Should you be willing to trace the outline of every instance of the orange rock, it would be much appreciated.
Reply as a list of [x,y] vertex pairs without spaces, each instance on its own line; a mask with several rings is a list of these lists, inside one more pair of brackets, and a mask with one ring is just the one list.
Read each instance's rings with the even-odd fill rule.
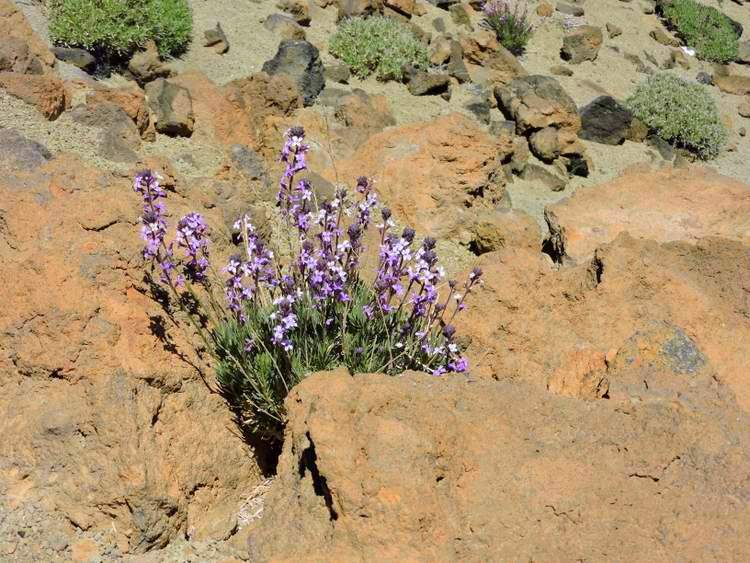
[[694,166],[688,169],[665,169],[657,172],[645,171],[632,171],[609,183],[591,188],[578,190],[573,196],[547,208],[546,215],[554,245],[570,259],[580,263],[590,259],[596,247],[613,240],[622,232],[628,231],[632,236],[663,242],[676,241],[693,242],[706,236],[720,236],[728,239],[750,242],[750,186],[720,175],[711,169]]
[[143,136],[148,128],[149,122],[149,114],[144,91],[134,83],[133,85],[117,88],[97,88],[94,92],[87,96],[87,103],[92,104],[96,104],[106,102],[114,103],[123,109],[136,125]]
[[53,68],[56,60],[44,41],[36,35],[23,14],[16,6],[12,0],[0,0],[0,37],[5,39],[10,38],[16,38],[27,44],[30,52],[34,56],[42,63],[42,69],[43,73],[53,72]]
[[66,92],[63,82],[58,78],[51,75],[32,75],[8,72],[0,72],[0,87],[6,90],[8,94],[12,95],[37,108],[48,120],[55,120],[66,108]]
[[[385,202],[391,207],[397,217],[426,235],[444,236],[459,231],[481,208],[493,208],[503,200],[505,179],[500,163],[503,158],[512,153],[512,141],[505,139],[493,138],[479,128],[467,116],[451,114],[427,123],[416,123],[388,129],[371,137],[346,161],[337,163],[336,170],[343,181],[351,182],[362,174],[374,179],[376,188]],[[330,169],[324,176],[334,179],[334,171]]]
[[547,387],[549,391],[558,394],[588,400],[599,399],[606,395],[609,388],[609,383],[606,376],[607,365],[605,359],[605,354],[591,350],[578,350],[572,352],[560,367],[553,373],[548,382]]

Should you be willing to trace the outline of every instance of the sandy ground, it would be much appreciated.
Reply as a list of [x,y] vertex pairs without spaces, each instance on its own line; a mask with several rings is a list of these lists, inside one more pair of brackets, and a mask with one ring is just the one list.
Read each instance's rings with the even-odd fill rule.
[[[279,38],[261,25],[267,16],[278,11],[273,0],[191,0],[194,17],[193,43],[187,53],[172,63],[177,71],[199,70],[220,85],[256,72],[276,53]],[[623,56],[627,53],[639,56],[648,68],[659,70],[649,59],[661,63],[669,58],[670,49],[649,38],[649,32],[661,26],[656,15],[644,13],[645,1],[623,2],[619,0],[590,0],[584,5],[586,22],[604,28],[607,23],[617,24],[624,32],[617,38],[606,38],[596,61],[569,66],[574,72],[572,77],[558,76],[558,80],[580,107],[605,93],[624,100],[646,76]],[[613,178],[627,168],[640,163],[663,164],[656,152],[646,145],[627,142],[618,148],[585,142],[595,166],[588,178],[574,178],[563,192],[553,192],[543,185],[517,179],[508,188],[513,206],[529,213],[541,223],[544,206],[569,195],[580,186],[598,184]],[[97,155],[98,130],[77,124],[66,114],[50,124],[22,102],[0,93],[0,126],[17,128],[54,151],[69,150],[102,167],[124,172],[129,167],[104,160]],[[456,87],[449,103],[439,97],[413,97],[402,84],[353,79],[349,85],[328,85],[345,91],[360,87],[370,93],[386,95],[398,124],[426,120],[455,111],[472,115],[464,106],[476,96],[476,86],[469,84]],[[222,152],[187,139],[175,139],[160,135],[155,143],[144,143],[142,154],[162,154],[172,159],[179,173],[191,176],[213,175],[222,158]],[[556,13],[550,18],[541,19],[533,12],[537,2],[532,1],[530,10],[536,30],[521,61],[530,74],[550,74],[550,68],[561,63],[559,52],[563,37],[562,14]],[[750,121],[740,117],[736,111],[743,97],[722,94],[715,88],[710,88],[722,112],[734,124],[729,149],[709,164],[725,174],[745,181],[750,170],[750,142],[736,133],[741,126],[750,129]],[[323,9],[310,1],[312,24],[306,31],[308,39],[319,48],[324,64],[333,61],[327,49],[328,38],[335,29],[336,8]],[[456,28],[449,13],[422,1],[427,13],[412,20],[424,30],[436,34],[433,22],[437,17],[443,21],[450,34],[468,31]],[[203,32],[220,22],[232,46],[224,56],[202,46]],[[30,0],[16,0],[40,35],[46,38],[46,19],[38,3]],[[745,7],[724,1],[721,10],[750,28],[750,14]],[[700,71],[712,72],[710,65],[693,59],[691,70],[671,70],[690,81]],[[732,72],[750,76],[750,69],[732,65]],[[498,110],[492,110],[492,119],[503,119]],[[64,73],[76,77],[74,69],[63,68]],[[475,13],[473,25],[479,27],[480,15]],[[123,81],[115,75],[106,82],[113,83]],[[707,3],[719,6],[714,0]]]

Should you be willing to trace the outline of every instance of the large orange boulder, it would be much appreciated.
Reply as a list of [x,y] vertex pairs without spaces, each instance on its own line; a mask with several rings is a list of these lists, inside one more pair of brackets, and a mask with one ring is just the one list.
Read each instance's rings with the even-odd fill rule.
[[294,389],[288,401],[289,423],[277,477],[266,499],[264,516],[249,533],[251,560],[371,561],[376,560],[441,561],[563,561],[608,559],[627,550],[629,559],[641,561],[691,560],[704,558],[709,545],[712,555],[721,560],[744,560],[750,557],[747,468],[750,464],[750,417],[738,410],[730,396],[715,396],[710,375],[680,377],[682,391],[693,388],[689,398],[648,402],[580,401],[528,385],[484,380],[460,375],[439,378],[411,372],[398,377],[329,372],[313,375]]
[[[169,314],[153,300],[143,278],[138,223],[140,205],[128,179],[92,169],[73,157],[53,156],[42,147],[4,129],[0,139],[0,201],[0,251],[3,306],[0,315],[0,489],[4,531],[23,530],[23,536],[13,532],[12,545],[0,542],[23,560],[70,560],[70,549],[78,539],[95,540],[102,553],[143,553],[166,545],[179,538],[226,540],[238,529],[237,514],[242,497],[258,483],[258,465],[237,431],[224,399],[212,389],[211,372],[195,354],[187,335],[171,325]],[[191,203],[173,194],[169,210],[176,216]]]
[[465,116],[453,113],[426,123],[414,123],[388,129],[372,136],[346,161],[336,163],[335,170],[329,170],[326,175],[332,180],[337,173],[342,181],[350,182],[362,175],[374,178],[376,188],[385,203],[391,207],[396,217],[426,235],[439,236],[458,235],[467,222],[482,210],[495,208],[504,201],[506,177],[501,164],[512,156],[513,146],[509,137],[498,138],[490,136]]
[[550,230],[550,246],[562,258],[582,263],[591,258],[597,246],[613,240],[623,231],[633,236],[662,242],[675,241],[694,241],[709,236],[718,236],[750,243],[750,186],[721,175],[710,169],[695,166],[685,169],[668,168],[655,172],[647,170],[632,171],[609,183],[576,191],[571,197],[547,208],[545,213]]

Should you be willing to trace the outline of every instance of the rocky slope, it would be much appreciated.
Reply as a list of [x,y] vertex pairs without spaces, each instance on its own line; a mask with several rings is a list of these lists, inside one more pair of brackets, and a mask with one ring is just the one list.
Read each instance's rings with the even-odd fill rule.
[[[674,55],[675,49],[651,36],[661,26],[650,2],[532,2],[535,34],[525,55],[516,60],[481,29],[475,2],[435,1],[191,2],[197,23],[192,47],[180,60],[164,61],[148,49],[138,53],[126,75],[99,79],[54,57],[45,38],[46,19],[38,4],[0,0],[0,67],[0,381],[0,557],[1,561],[464,560],[522,559],[549,560],[618,559],[625,553],[633,560],[747,560],[748,552],[750,365],[750,193],[741,85],[750,74],[743,63],[720,68]],[[198,209],[218,233],[248,210],[265,234],[272,235],[278,147],[285,128],[303,124],[311,141],[309,178],[320,198],[365,173],[401,223],[440,238],[439,248],[451,276],[477,264],[484,269],[484,287],[472,295],[458,328],[473,368],[468,376],[314,374],[289,397],[290,420],[277,475],[269,486],[269,448],[241,435],[225,402],[215,391],[211,368],[143,281],[137,218],[141,210],[130,180],[138,169],[151,166],[164,176],[171,218]],[[691,163],[667,146],[648,144],[631,117],[603,118],[598,109],[616,107],[602,95],[623,99],[645,75],[675,64],[673,71],[694,81],[700,71],[713,75],[712,91],[731,130],[730,146],[713,164],[721,173]],[[326,49],[340,11],[373,8],[418,25],[439,65],[441,92],[417,97],[418,86],[348,78]],[[203,33],[219,21],[229,45],[204,45]],[[735,2],[721,8],[747,27],[747,4]],[[564,31],[572,11],[596,29]],[[213,250],[221,257],[231,250],[219,242]],[[278,53],[280,38],[296,39]]]

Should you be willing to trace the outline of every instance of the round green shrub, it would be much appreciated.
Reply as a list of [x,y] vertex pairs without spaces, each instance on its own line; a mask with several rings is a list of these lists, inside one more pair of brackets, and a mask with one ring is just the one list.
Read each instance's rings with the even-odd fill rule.
[[330,37],[329,48],[331,54],[345,62],[356,76],[364,78],[374,73],[379,80],[402,80],[406,67],[427,68],[429,61],[428,49],[422,44],[409,27],[393,19],[380,16],[374,16],[367,18],[353,18],[345,20],[339,25],[337,31]]
[[627,101],[627,105],[635,116],[646,124],[650,130],[666,141],[695,153],[702,159],[716,158],[727,139],[727,132],[721,121],[716,104],[705,87],[699,84],[693,84],[667,73],[660,73],[651,77],[641,84]]
[[738,35],[730,19],[715,8],[701,4],[695,0],[672,0],[663,4],[662,13],[668,26],[673,29],[686,45],[695,49],[698,57],[705,60],[723,63],[729,62],[735,59],[738,53]]
[[50,36],[56,44],[72,47],[80,47],[105,58],[124,58],[151,39],[155,41],[161,55],[175,55],[185,50],[190,41],[192,29],[192,15],[187,0],[51,0],[49,4]]

